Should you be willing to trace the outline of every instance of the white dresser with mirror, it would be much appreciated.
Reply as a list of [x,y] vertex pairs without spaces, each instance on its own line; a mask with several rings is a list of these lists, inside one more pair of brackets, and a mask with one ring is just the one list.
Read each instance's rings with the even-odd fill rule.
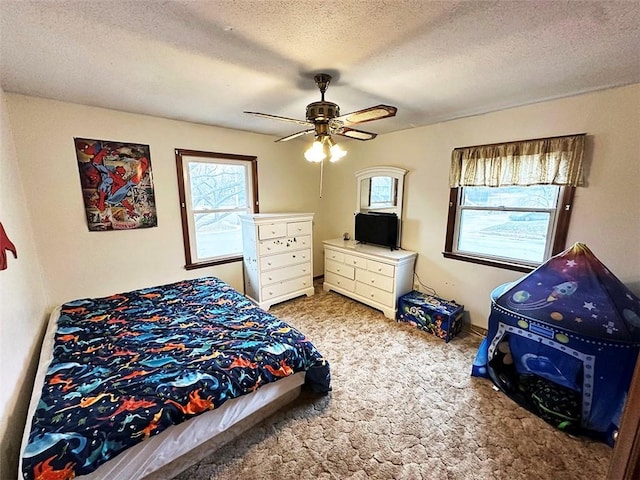
[[[323,287],[325,291],[334,291],[354,299],[382,311],[387,318],[395,319],[399,297],[412,290],[414,269],[417,253],[400,249],[361,243],[356,240],[339,238],[324,241],[324,280]],[[357,213],[379,212],[396,214],[401,226],[404,179],[406,170],[395,167],[373,167],[356,172],[357,190]],[[400,238],[401,227],[399,226],[396,247],[400,246]]]

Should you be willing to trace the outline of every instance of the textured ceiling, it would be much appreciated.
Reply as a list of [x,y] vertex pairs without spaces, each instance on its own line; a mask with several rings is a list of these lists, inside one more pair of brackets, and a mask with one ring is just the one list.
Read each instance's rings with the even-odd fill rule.
[[283,136],[301,129],[297,125],[246,115],[244,109],[303,119],[306,105],[321,98],[312,75],[324,71],[334,76],[325,98],[339,104],[343,114],[381,103],[398,106],[398,116],[365,124],[364,130],[385,133],[506,108],[640,81],[640,3],[636,1],[474,1],[350,0],[339,1],[275,0],[157,1],[0,1],[0,72],[2,89],[12,92],[150,115]]

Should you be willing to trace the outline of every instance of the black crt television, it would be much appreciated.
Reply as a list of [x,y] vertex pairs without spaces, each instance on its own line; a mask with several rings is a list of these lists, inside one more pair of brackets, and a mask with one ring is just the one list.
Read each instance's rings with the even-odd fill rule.
[[355,241],[362,243],[388,247],[392,250],[398,248],[399,219],[395,213],[372,212],[362,212],[355,215]]

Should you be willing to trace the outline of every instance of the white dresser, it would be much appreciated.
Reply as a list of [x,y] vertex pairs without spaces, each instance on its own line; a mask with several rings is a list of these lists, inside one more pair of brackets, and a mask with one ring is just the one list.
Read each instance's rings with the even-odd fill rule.
[[332,290],[357,300],[383,312],[387,318],[395,319],[399,297],[412,290],[414,269],[417,253],[403,250],[392,250],[388,248],[358,244],[353,241],[345,241],[341,239],[324,240],[324,282],[323,287],[326,292]]
[[245,295],[250,298],[263,309],[267,310],[274,304],[302,295],[310,296],[314,294],[313,280],[312,213],[279,213],[277,214],[255,214],[239,216],[242,223],[244,280]]

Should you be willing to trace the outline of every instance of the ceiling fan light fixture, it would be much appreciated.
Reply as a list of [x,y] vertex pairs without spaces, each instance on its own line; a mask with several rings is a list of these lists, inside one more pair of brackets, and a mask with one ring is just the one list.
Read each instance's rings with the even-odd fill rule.
[[330,162],[335,162],[339,160],[345,156],[348,153],[340,147],[331,137],[328,137],[327,143],[329,147],[330,155]]
[[324,160],[327,159],[331,162],[336,162],[347,154],[332,138],[332,134],[362,141],[367,141],[376,138],[375,133],[365,131],[352,128],[351,125],[358,124],[395,116],[397,112],[397,107],[383,104],[373,106],[344,115],[340,115],[340,108],[336,103],[325,101],[325,93],[332,79],[331,75],[324,73],[319,73],[313,77],[316,85],[320,91],[321,97],[320,101],[309,103],[306,108],[306,119],[303,120],[251,111],[244,112],[263,118],[269,118],[304,125],[305,129],[275,140],[277,142],[285,142],[312,133],[316,136],[313,143],[305,152],[304,156],[307,161],[321,164],[321,185],[322,183],[322,168]]
[[330,162],[336,162],[348,153],[340,147],[332,138],[330,135],[317,135],[312,145],[306,150],[304,155],[306,160],[310,162],[319,163],[328,158]]
[[306,160],[310,162],[317,163],[321,162],[325,159],[327,155],[324,151],[324,142],[320,137],[316,137],[313,143],[309,149],[307,149],[304,155]]

